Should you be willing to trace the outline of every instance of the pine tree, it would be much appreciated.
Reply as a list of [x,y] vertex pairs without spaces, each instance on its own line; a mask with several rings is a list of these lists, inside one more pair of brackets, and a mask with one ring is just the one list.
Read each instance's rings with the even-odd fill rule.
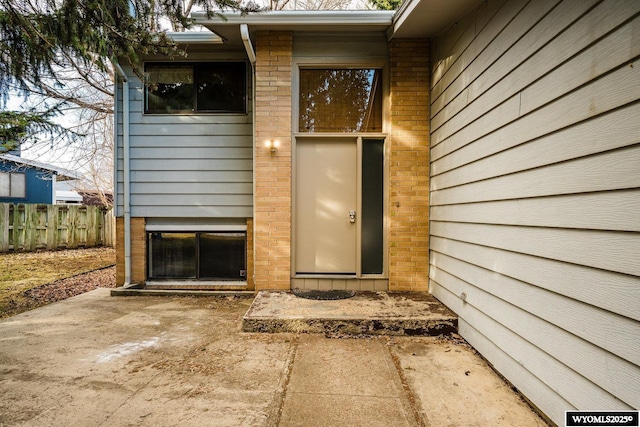
[[[0,0],[0,92],[5,98],[10,89],[28,91],[34,86],[38,87],[44,80],[51,80],[56,84],[61,84],[60,72],[70,65],[79,70],[94,67],[101,72],[109,72],[111,60],[116,58],[126,64],[136,64],[140,56],[150,54],[181,55],[179,51],[165,33],[158,31],[158,23],[164,18],[176,27],[188,28],[192,25],[181,0]],[[244,7],[232,0],[193,0],[187,3],[188,8],[198,6],[212,16],[219,13],[215,10],[240,10],[247,13],[258,9],[251,3]]]
[[402,4],[402,0],[369,0],[372,6],[379,10],[394,10],[398,9],[401,5]]
[[50,119],[57,113],[55,109],[46,111],[0,111],[0,154],[9,153],[19,151],[20,145],[24,143],[35,135],[45,133],[52,135],[63,133],[72,137],[76,136],[75,132],[69,131],[65,129],[60,125]]

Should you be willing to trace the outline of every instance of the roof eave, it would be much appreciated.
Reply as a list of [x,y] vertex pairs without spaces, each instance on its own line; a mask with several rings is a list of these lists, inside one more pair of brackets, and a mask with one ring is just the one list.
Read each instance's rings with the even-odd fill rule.
[[245,23],[251,32],[262,30],[305,32],[385,32],[393,22],[394,11],[351,10],[347,11],[273,11],[258,13],[243,14],[236,12],[221,12],[224,18],[218,17],[209,18],[204,12],[194,12],[191,16],[196,23],[204,26],[219,36],[227,42],[241,43],[239,26]]
[[25,166],[33,167],[34,168],[51,172],[57,175],[62,180],[82,179],[84,177],[81,173],[60,167],[55,166],[32,160],[9,154],[0,155],[0,160],[8,161]]
[[437,35],[464,16],[476,10],[484,4],[487,0],[408,0],[403,3],[394,16],[392,25],[388,29],[387,35],[389,39],[396,38],[429,38]]

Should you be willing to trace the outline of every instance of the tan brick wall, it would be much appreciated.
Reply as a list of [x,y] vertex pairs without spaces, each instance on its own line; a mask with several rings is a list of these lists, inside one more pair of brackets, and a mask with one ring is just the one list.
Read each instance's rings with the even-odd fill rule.
[[253,227],[253,218],[247,218],[247,232],[246,236],[247,242],[247,255],[246,268],[247,290],[254,290],[254,250]]
[[[131,218],[131,263],[132,273],[131,283],[143,283],[146,279],[146,237],[145,226],[146,222],[145,218]],[[118,217],[116,221],[116,284],[121,287],[124,283],[125,278],[124,263],[124,218]]]
[[389,291],[428,291],[429,245],[429,90],[429,40],[411,39],[399,39],[391,42],[390,49],[391,66],[390,91],[391,117],[389,199],[390,206],[389,255]]
[[124,217],[116,217],[116,282],[117,286],[123,286],[125,278],[124,257]]
[[[255,154],[254,234],[255,265],[254,283],[256,290],[267,289],[290,289],[291,249],[291,147],[292,41],[292,34],[288,32],[275,32],[265,31],[256,33],[256,63],[255,126],[256,141]],[[272,153],[263,145],[269,139],[277,139],[280,144],[277,153]]]

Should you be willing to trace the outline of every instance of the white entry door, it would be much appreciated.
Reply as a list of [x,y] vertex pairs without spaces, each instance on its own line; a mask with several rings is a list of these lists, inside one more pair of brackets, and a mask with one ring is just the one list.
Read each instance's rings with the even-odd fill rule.
[[330,138],[299,138],[296,143],[295,220],[296,227],[295,250],[295,269],[297,274],[329,274],[356,275],[357,233],[357,223],[359,215],[357,211],[357,167],[358,161],[357,138]]

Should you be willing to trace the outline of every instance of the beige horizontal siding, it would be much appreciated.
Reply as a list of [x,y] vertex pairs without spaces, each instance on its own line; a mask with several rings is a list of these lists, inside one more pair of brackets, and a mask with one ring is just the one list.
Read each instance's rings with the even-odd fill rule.
[[[604,152],[640,143],[640,121],[633,119],[640,116],[640,104],[636,103],[598,116],[577,126],[572,126],[523,143],[472,162],[462,167],[441,173],[432,182],[432,189],[437,190],[535,168]],[[563,150],[557,150],[561,143]]]
[[565,128],[636,101],[640,95],[640,75],[636,69],[627,65],[613,71],[566,95],[528,114],[520,115],[521,94],[514,95],[497,109],[489,112],[460,131],[442,140],[448,143],[432,147],[435,175],[473,161]]
[[486,246],[481,246],[468,242],[432,236],[430,242],[431,251],[454,256],[458,259],[494,272],[575,300],[610,311],[640,322],[640,310],[638,310],[637,289],[640,284],[638,277],[565,262]]
[[[454,205],[432,206],[430,216],[432,221],[443,221],[542,227],[640,232],[640,189],[612,191],[583,194],[573,194],[562,197],[555,196],[542,199],[538,198],[483,202]],[[589,212],[588,216],[583,212]]]
[[640,3],[636,1],[533,0],[529,1],[492,1],[434,42],[431,136],[430,291],[460,315],[460,332],[507,378],[556,423],[563,424],[565,409],[627,409],[640,407],[640,205],[640,38]]
[[[521,363],[541,381],[553,389],[576,408],[606,408],[612,410],[632,409],[639,404],[636,384],[625,383],[624,390],[620,390],[620,380],[612,377],[610,373],[618,368],[623,371],[615,371],[619,378],[638,378],[637,374],[629,377],[624,374],[634,373],[636,366],[608,353],[600,348],[555,326],[549,322],[532,315],[523,310],[472,286],[443,270],[437,270],[431,283],[435,296],[447,301],[456,312],[464,305],[465,320],[515,359]],[[457,296],[463,292],[467,293],[467,299],[474,302],[463,303]],[[586,370],[594,373],[588,377],[582,375]],[[436,288],[445,287],[449,296]],[[617,396],[613,393],[622,394],[625,396]]]
[[[600,191],[636,188],[640,185],[640,144],[624,148],[553,164],[543,167],[531,169],[453,187],[432,191],[432,205],[475,202],[485,200],[498,200]],[[439,182],[434,182],[432,188],[437,188]],[[432,181],[438,181],[436,176]]]

